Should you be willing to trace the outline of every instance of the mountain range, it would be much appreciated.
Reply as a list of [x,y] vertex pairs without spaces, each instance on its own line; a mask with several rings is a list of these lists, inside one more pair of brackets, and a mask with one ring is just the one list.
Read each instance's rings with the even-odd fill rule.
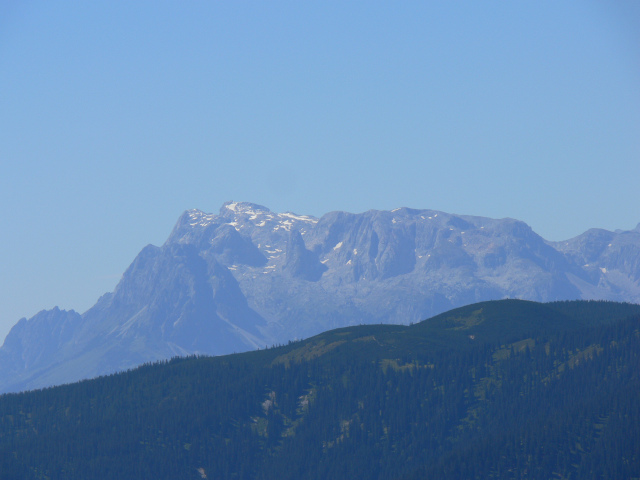
[[631,231],[591,230],[564,242],[547,242],[522,221],[450,214],[436,211],[404,208],[360,213],[332,212],[318,218],[290,213],[276,213],[263,206],[244,202],[226,202],[217,215],[191,209],[182,214],[163,246],[145,246],[122,276],[114,291],[104,295],[85,314],[55,308],[21,320],[12,328],[0,350],[0,392],[20,391],[70,382],[123,370],[148,362],[192,354],[218,355],[251,350],[307,337],[334,328],[363,324],[409,324],[465,304],[494,299],[514,298],[545,302],[570,299],[595,299],[640,303],[640,225]]

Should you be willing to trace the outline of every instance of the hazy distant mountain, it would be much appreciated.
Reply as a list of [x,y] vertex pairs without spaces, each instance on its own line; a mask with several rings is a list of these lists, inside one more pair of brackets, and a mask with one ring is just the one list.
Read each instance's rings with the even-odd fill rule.
[[183,213],[163,247],[146,246],[123,275],[114,292],[105,295],[83,315],[53,309],[16,323],[0,349],[0,392],[57,384],[117,371],[146,362],[190,353],[221,354],[250,350],[305,337],[333,328],[358,324],[415,322],[455,307],[483,300],[514,298],[542,301],[569,299],[604,299],[640,303],[640,227],[626,232],[591,230],[574,239],[555,243],[545,241],[523,222],[511,219],[493,219],[403,208],[390,211],[370,211],[360,214],[333,212],[317,218],[289,213],[274,213],[265,207],[248,203],[226,202],[218,215],[192,210]]

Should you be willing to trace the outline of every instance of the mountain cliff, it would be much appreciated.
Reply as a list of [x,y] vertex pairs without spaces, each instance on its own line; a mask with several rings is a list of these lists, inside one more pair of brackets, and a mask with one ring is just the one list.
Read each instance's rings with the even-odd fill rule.
[[310,336],[329,329],[351,325],[377,323],[409,324],[465,304],[494,299],[517,298],[538,301],[592,298],[640,303],[640,228],[620,233],[594,229],[566,242],[547,242],[522,221],[448,214],[431,210],[400,209],[359,213],[331,212],[320,218],[289,213],[276,213],[252,203],[226,202],[217,215],[191,209],[182,214],[163,247],[145,246],[125,273],[114,291],[105,295],[83,315],[54,309],[17,322],[0,349],[0,391],[15,391],[63,383],[126,369],[146,362],[188,354],[223,354],[245,351]]

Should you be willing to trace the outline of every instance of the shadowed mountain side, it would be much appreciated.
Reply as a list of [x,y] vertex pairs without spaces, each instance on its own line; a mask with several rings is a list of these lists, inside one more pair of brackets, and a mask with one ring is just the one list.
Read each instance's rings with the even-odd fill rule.
[[[11,330],[1,351],[0,366],[3,373],[13,371],[5,391],[35,388],[93,377],[133,367],[142,363],[189,354],[221,354],[254,349],[265,344],[259,329],[264,327],[265,321],[249,307],[233,276],[213,259],[205,260],[192,245],[173,245],[163,248],[148,246],[136,258],[113,293],[103,296],[94,307],[81,316],[75,312],[55,310],[41,313],[29,321],[24,320]],[[33,345],[42,345],[43,349],[34,349]]]
[[318,281],[328,268],[320,262],[318,258],[318,254],[306,249],[304,241],[299,231],[293,230],[290,235],[286,246],[285,263],[283,269],[286,273],[290,274],[292,277],[310,281]]

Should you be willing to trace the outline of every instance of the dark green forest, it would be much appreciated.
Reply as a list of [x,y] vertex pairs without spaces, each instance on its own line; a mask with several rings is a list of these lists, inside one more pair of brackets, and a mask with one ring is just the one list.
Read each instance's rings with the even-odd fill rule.
[[180,358],[141,367],[128,372],[49,389],[0,396],[0,479],[301,479],[353,478],[385,480],[502,478],[507,479],[640,479],[640,306],[608,302],[573,301],[542,304],[516,300],[502,300],[463,307],[410,326],[368,325],[333,330],[309,339],[258,351],[219,357]]

